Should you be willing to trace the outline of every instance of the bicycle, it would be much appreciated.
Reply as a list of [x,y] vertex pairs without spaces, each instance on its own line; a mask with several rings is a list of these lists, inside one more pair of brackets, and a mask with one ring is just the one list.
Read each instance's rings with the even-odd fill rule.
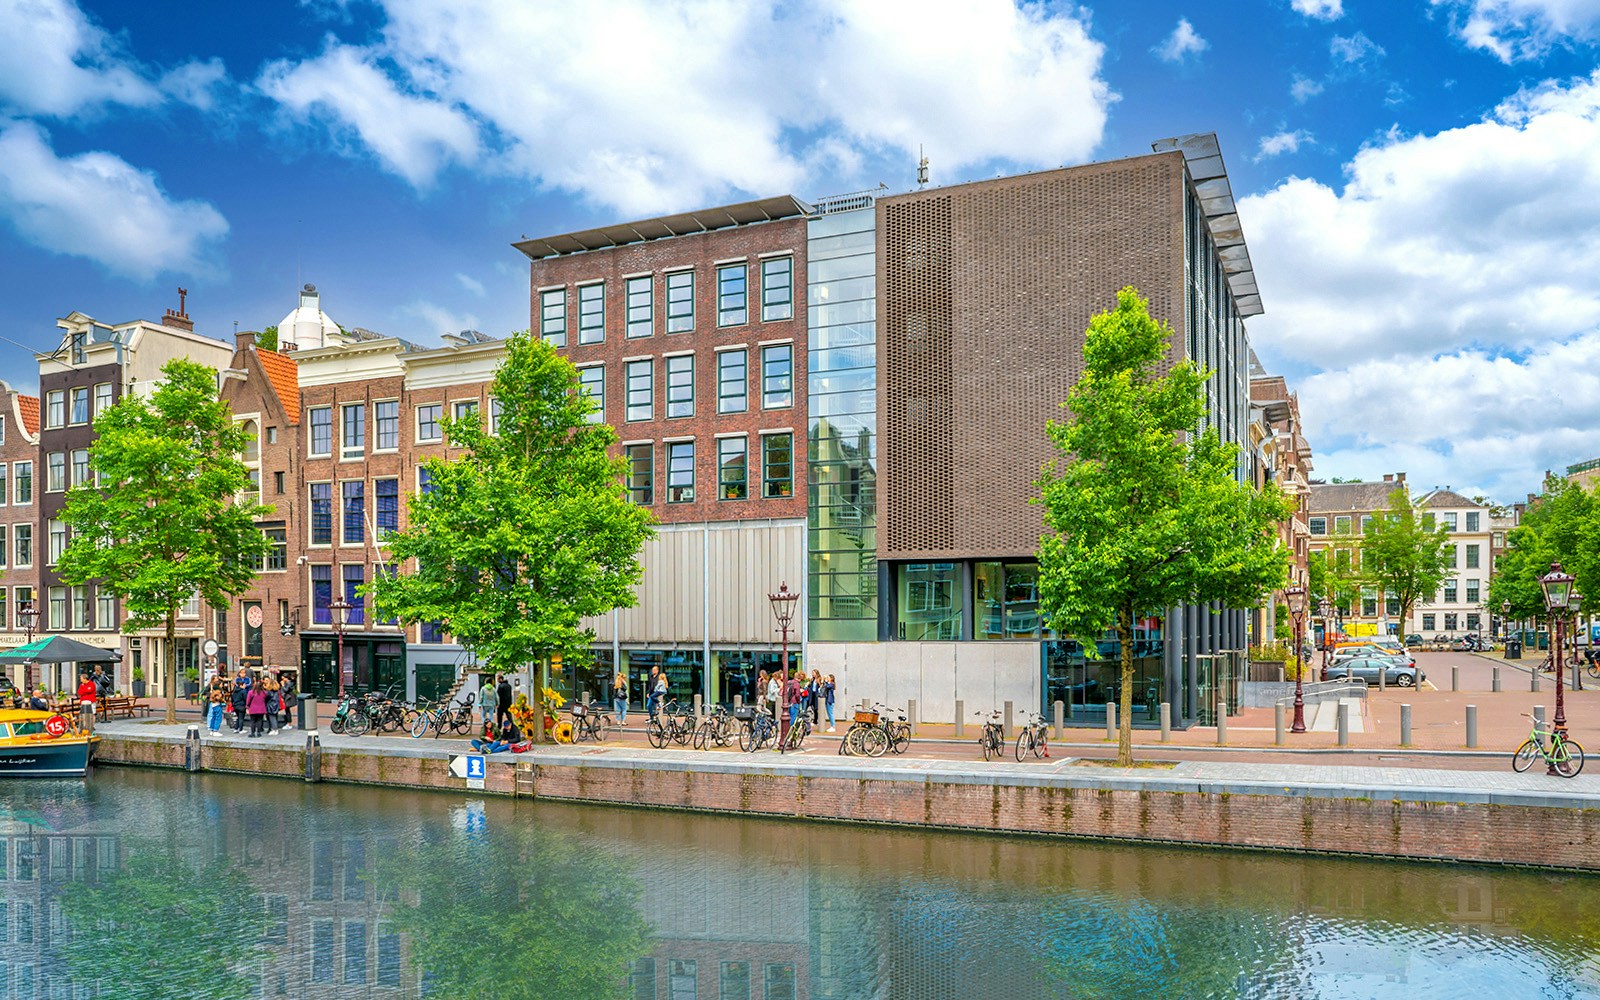
[[813,728],[810,715],[802,710],[795,722],[791,724],[783,740],[783,747],[788,750],[798,749],[802,744],[805,737],[811,733]]
[[574,702],[571,707],[573,734],[573,742],[580,742],[586,738],[601,743],[607,738],[614,723],[609,712],[604,712],[580,702]]
[[705,750],[708,746],[713,744],[718,747],[725,747],[737,739],[733,717],[725,706],[718,705],[713,708],[712,713],[697,728],[693,737],[693,745],[696,750]]
[[739,732],[739,746],[743,752],[755,752],[776,739],[777,727],[771,717],[753,709],[747,709],[752,715],[745,721]]
[[[1582,769],[1584,761],[1584,751],[1576,741],[1569,739],[1560,729],[1540,730],[1535,718],[1530,736],[1513,755],[1512,767],[1518,773],[1526,771],[1536,759],[1543,759],[1553,772],[1568,778],[1575,777]],[[1550,739],[1549,747],[1544,746],[1546,736]],[[1526,717],[1533,718],[1529,713],[1521,713]]]
[[1040,713],[1030,713],[1031,717],[1018,734],[1015,745],[1015,757],[1018,762],[1022,761],[1026,752],[1031,751],[1036,758],[1048,758],[1047,731],[1044,718]]
[[855,711],[852,723],[841,740],[838,752],[842,755],[856,755],[880,757],[887,751],[892,742],[885,726],[881,721],[880,705],[871,710],[859,709]]
[[682,745],[688,742],[695,728],[691,714],[681,709],[677,702],[673,701],[668,703],[665,709],[649,720],[647,727],[647,737],[651,745],[659,749],[664,747],[670,741]]
[[[986,761],[1001,756],[1004,751],[1004,738],[1002,722],[1002,713],[998,710],[993,710],[988,714],[978,738],[978,742]],[[973,714],[982,719],[985,714],[981,710]]]

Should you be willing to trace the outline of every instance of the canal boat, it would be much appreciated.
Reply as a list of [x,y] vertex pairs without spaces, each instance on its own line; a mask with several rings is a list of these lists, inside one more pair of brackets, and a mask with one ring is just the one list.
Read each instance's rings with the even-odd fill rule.
[[0,777],[33,777],[64,778],[85,776],[99,737],[81,731],[64,716],[50,711],[22,709],[0,709]]

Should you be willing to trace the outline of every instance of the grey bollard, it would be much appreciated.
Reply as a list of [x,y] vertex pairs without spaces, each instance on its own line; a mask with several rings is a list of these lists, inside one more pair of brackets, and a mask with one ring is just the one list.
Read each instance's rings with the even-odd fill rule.
[[185,770],[193,772],[200,771],[202,766],[200,729],[198,724],[191,724],[187,727],[185,739]]
[[1537,727],[1543,728],[1545,721],[1545,705],[1534,706],[1533,713],[1534,722]]
[[[697,723],[704,719],[703,708],[703,696],[700,692],[693,695],[693,713]],[[587,694],[585,697],[585,703],[587,703]]]
[[1063,737],[1065,713],[1065,707],[1064,702],[1060,700],[1056,700],[1053,704],[1053,715],[1054,729],[1053,738],[1059,742]]
[[[587,690],[582,692],[582,703],[586,706],[590,705],[591,701],[591,692]],[[697,695],[697,699],[701,696]]]
[[864,711],[870,711],[871,707],[870,700],[864,697],[861,701],[861,709]]
[[1384,692],[1386,689],[1386,685],[1387,667],[1383,667],[1378,670],[1378,685],[1380,692]]
[[311,783],[320,782],[321,762],[322,749],[318,732],[312,731],[307,734],[304,762],[304,780]]
[[907,720],[910,730],[912,736],[916,736],[918,727],[918,707],[916,699],[909,699],[907,703]]
[[1410,704],[1402,704],[1400,720],[1400,746],[1412,746],[1412,716]]
[[1451,666],[1451,692],[1459,692],[1459,666]]
[[1497,693],[1501,691],[1501,674],[1500,667],[1497,665],[1492,668],[1492,691]]
[[1115,703],[1111,702],[1106,702],[1106,740],[1114,740],[1118,739],[1118,730],[1117,707]]
[[737,710],[743,706],[743,699],[742,694],[735,694],[733,697],[733,707]]
[[1227,706],[1225,700],[1219,700],[1216,705],[1217,721],[1217,734],[1216,738],[1218,746],[1227,744]]
[[1160,723],[1160,741],[1169,743],[1171,735],[1171,706],[1169,702],[1162,702],[1159,707]]
[[1285,706],[1280,703],[1274,705],[1274,745],[1283,746],[1285,742],[1286,721]]
[[955,713],[954,731],[955,738],[960,739],[964,737],[964,719],[965,715],[964,706],[964,700],[959,699],[955,701]]
[[1003,706],[1003,727],[1002,737],[1008,737],[1014,733],[1013,722],[1014,706],[1012,700],[1006,700]]
[[1540,672],[1536,669],[1530,671],[1530,692],[1536,693],[1541,690],[1541,683]]
[[94,731],[95,719],[95,708],[93,703],[84,703],[80,705],[80,715],[79,724],[81,729],[87,734],[92,735]]
[[1477,709],[1475,705],[1466,705],[1465,710],[1466,744],[1467,749],[1472,749],[1478,747],[1477,728]]
[[1349,704],[1341,700],[1337,707],[1337,720],[1338,746],[1345,746],[1349,744]]

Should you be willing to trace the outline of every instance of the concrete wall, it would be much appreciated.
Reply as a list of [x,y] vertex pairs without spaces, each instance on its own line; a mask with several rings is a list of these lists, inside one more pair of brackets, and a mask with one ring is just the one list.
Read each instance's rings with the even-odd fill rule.
[[1041,698],[1040,645],[1029,642],[923,642],[833,643],[812,642],[807,646],[808,668],[835,675],[841,714],[864,699],[903,708],[909,699],[917,699],[920,721],[953,723],[956,700],[963,700],[968,722],[975,711],[1002,708],[1005,701],[1013,701],[1017,713],[1038,708]]

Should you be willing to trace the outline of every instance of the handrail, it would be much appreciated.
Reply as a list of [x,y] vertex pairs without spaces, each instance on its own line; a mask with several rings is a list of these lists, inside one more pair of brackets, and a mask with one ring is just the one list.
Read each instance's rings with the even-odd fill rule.
[[[1302,685],[1301,691],[1302,701],[1312,696],[1321,697],[1346,690],[1356,693],[1363,698],[1367,697],[1369,685],[1359,681],[1325,681]],[[1275,704],[1292,705],[1294,701],[1293,694],[1276,699]]]

